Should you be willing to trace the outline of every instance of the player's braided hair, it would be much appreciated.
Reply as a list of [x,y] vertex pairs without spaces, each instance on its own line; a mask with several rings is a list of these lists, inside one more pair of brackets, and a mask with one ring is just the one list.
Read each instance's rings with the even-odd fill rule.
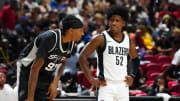
[[107,18],[108,20],[112,17],[110,16],[117,15],[121,16],[124,21],[127,22],[129,17],[128,12],[129,12],[128,8],[127,8],[123,6],[113,5],[108,9],[107,14]]
[[63,32],[65,32],[70,28],[74,29],[78,28],[82,28],[83,27],[83,23],[77,18],[75,16],[69,15],[70,16],[66,16],[62,21],[62,28]]

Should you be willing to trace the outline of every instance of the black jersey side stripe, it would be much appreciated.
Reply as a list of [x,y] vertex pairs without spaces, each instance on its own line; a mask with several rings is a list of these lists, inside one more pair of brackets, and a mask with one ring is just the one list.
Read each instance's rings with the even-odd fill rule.
[[103,60],[103,53],[98,53],[98,63],[99,73],[98,78],[103,79],[104,79],[104,67],[103,63],[104,65]]
[[[131,39],[129,35],[127,35],[127,36],[129,40],[129,50],[130,52],[131,47]],[[129,53],[129,52],[128,52],[128,53]]]
[[98,63],[99,73],[98,78],[103,79],[104,79],[104,68],[103,55],[104,52],[106,47],[106,38],[104,33],[102,33],[102,34],[104,38],[104,44],[103,48],[97,50],[98,58]]
[[106,38],[104,33],[103,32],[104,41],[104,45],[102,49],[102,53],[105,51],[106,47]]

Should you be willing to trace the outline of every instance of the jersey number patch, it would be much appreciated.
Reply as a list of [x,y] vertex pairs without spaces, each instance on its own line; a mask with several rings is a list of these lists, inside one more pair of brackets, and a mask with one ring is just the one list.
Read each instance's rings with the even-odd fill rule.
[[123,65],[123,56],[116,56],[116,65],[124,66]]
[[45,70],[50,71],[52,71],[56,69],[57,65],[56,64],[51,62],[51,64],[50,62],[46,68],[45,66]]

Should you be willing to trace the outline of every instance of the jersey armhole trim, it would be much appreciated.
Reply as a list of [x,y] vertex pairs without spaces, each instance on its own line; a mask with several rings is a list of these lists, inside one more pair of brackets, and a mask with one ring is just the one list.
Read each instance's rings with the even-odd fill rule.
[[55,49],[57,42],[57,35],[55,31],[51,30],[50,31],[55,34],[56,38],[56,41],[52,49],[49,50],[48,53],[51,52]]
[[104,38],[104,44],[102,48],[100,46],[97,50],[97,52],[100,53],[104,53],[104,52],[106,48],[106,38],[104,33],[102,33],[102,34]]
[[[129,43],[129,49],[131,49],[131,39],[128,35]],[[129,53],[129,52],[128,51],[128,53]]]
[[71,52],[73,51],[74,45],[74,41],[72,41]]

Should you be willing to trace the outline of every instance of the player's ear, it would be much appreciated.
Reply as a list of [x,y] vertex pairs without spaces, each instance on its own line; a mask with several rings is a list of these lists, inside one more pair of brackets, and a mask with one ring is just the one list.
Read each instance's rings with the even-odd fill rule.
[[72,28],[69,28],[67,32],[68,32],[68,34],[72,35],[72,31],[73,33]]

